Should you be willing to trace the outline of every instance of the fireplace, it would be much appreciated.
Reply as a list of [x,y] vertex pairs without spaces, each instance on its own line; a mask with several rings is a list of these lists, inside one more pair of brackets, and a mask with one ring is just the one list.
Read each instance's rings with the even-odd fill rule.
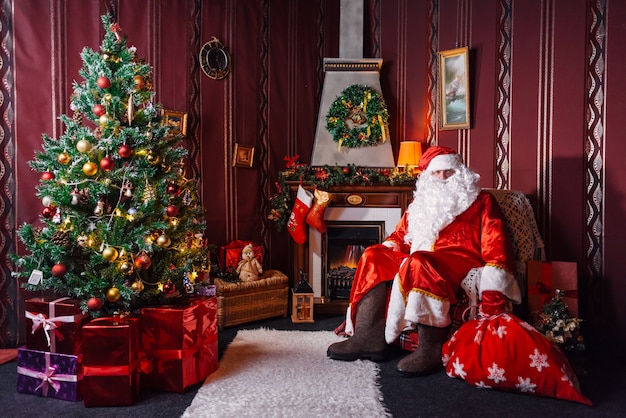
[[[376,237],[378,243],[387,236],[392,233],[413,196],[414,183],[396,185],[378,184],[363,186],[349,185],[332,187],[328,190],[331,194],[331,201],[326,210],[324,218],[327,225],[331,227],[341,224],[358,225],[369,225],[382,235]],[[326,262],[323,258],[325,241],[327,233],[322,234],[313,228],[308,228],[308,238],[305,244],[301,245],[293,244],[293,262],[290,275],[295,278],[300,277],[300,270],[308,274],[309,282],[314,292],[317,313],[345,313],[348,301],[345,295],[347,291],[336,292],[331,297],[328,287]],[[287,182],[294,198],[300,182]],[[313,187],[305,184],[304,187],[312,191]]]
[[355,271],[359,260],[365,249],[371,245],[381,243],[385,234],[385,221],[326,221],[327,230],[323,237],[322,246],[322,264],[323,268],[322,281],[322,288],[326,289],[326,294],[329,300],[348,300]]

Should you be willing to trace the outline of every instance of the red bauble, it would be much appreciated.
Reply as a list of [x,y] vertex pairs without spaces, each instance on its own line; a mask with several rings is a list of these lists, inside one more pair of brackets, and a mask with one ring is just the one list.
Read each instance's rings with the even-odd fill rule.
[[104,76],[102,76],[97,79],[97,86],[102,89],[108,89],[111,85],[111,83],[108,77]]
[[174,183],[172,183],[167,186],[167,193],[174,196],[179,194],[180,192],[180,186]]
[[52,275],[56,277],[61,277],[65,275],[67,271],[67,267],[63,264],[58,263],[53,266],[52,265],[51,271]]
[[55,177],[54,173],[50,172],[45,172],[41,174],[41,179],[44,180],[53,180]]
[[348,167],[344,167],[342,170],[344,174],[348,175],[350,173],[350,169]]
[[43,217],[48,219],[52,217],[54,214],[55,210],[51,207],[47,206],[49,207],[44,207],[42,210],[42,215]]
[[175,289],[175,287],[174,283],[168,280],[167,282],[163,284],[163,293],[167,294],[171,294],[174,293]]
[[96,116],[100,117],[106,114],[106,109],[103,105],[99,104],[95,104],[93,108],[93,112]]
[[111,157],[107,155],[99,163],[102,170],[106,171],[110,171],[114,169],[114,161]]
[[99,298],[95,297],[91,297],[87,302],[87,307],[89,311],[97,311],[101,309],[103,305],[103,301]]
[[166,211],[167,216],[171,217],[175,217],[178,215],[179,211],[179,210],[176,206],[172,205],[168,205],[170,206],[167,206]]
[[149,256],[146,254],[141,254],[135,258],[134,263],[135,268],[142,270],[145,270],[149,268],[151,264],[151,260]]
[[128,145],[126,144],[124,144],[120,146],[118,150],[118,154],[123,158],[127,158],[131,156],[132,152],[132,148]]

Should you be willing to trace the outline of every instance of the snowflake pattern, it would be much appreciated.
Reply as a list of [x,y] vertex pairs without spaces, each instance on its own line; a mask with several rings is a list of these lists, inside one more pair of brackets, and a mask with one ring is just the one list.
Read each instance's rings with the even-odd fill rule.
[[487,385],[486,383],[481,380],[481,381],[476,383],[475,385],[477,388],[484,389],[492,389],[492,386]]
[[457,357],[453,363],[454,373],[455,374],[460,377],[460,378],[465,379],[467,375],[467,373],[464,369],[464,364],[460,363],[460,361],[458,357]]
[[538,349],[536,348],[535,347],[534,352],[535,353],[528,355],[531,360],[530,367],[532,367],[536,368],[538,372],[542,372],[543,368],[547,368],[551,365],[547,362],[548,355],[546,354],[540,353]]
[[493,380],[495,384],[498,384],[507,380],[504,374],[505,374],[505,369],[497,367],[499,366],[494,362],[491,367],[486,368],[488,369],[489,374],[487,377],[488,379]]
[[530,379],[531,378],[523,378],[520,376],[518,376],[518,383],[514,386],[517,388],[522,392],[527,393],[534,393],[537,386],[537,384],[532,383]]
[[497,335],[499,338],[503,339],[504,337],[507,333],[506,326],[499,326],[497,327],[493,327],[492,329],[492,333],[493,335]]

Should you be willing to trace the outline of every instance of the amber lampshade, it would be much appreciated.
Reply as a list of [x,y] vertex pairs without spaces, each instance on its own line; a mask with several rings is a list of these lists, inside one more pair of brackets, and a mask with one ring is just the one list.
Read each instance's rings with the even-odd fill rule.
[[410,169],[415,169],[417,166],[422,154],[422,147],[421,142],[415,141],[402,141],[400,144],[400,148],[398,158],[397,167],[401,169],[408,167]]

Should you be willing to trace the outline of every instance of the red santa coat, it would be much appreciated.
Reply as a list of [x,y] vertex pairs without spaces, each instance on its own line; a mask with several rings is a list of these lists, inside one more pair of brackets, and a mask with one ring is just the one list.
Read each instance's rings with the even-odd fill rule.
[[361,258],[354,278],[347,317],[346,332],[351,335],[356,315],[356,308],[361,299],[374,287],[383,282],[394,280],[387,313],[386,340],[391,343],[399,336],[407,321],[429,325],[443,327],[450,324],[449,308],[456,303],[462,281],[472,269],[478,269],[478,294],[485,290],[498,290],[516,303],[521,302],[521,294],[514,278],[515,260],[502,213],[493,196],[483,190],[470,206],[451,223],[440,231],[431,251],[415,251],[409,255],[410,245],[404,241],[409,228],[408,212],[404,213],[394,232],[386,239],[384,244],[368,247]]

